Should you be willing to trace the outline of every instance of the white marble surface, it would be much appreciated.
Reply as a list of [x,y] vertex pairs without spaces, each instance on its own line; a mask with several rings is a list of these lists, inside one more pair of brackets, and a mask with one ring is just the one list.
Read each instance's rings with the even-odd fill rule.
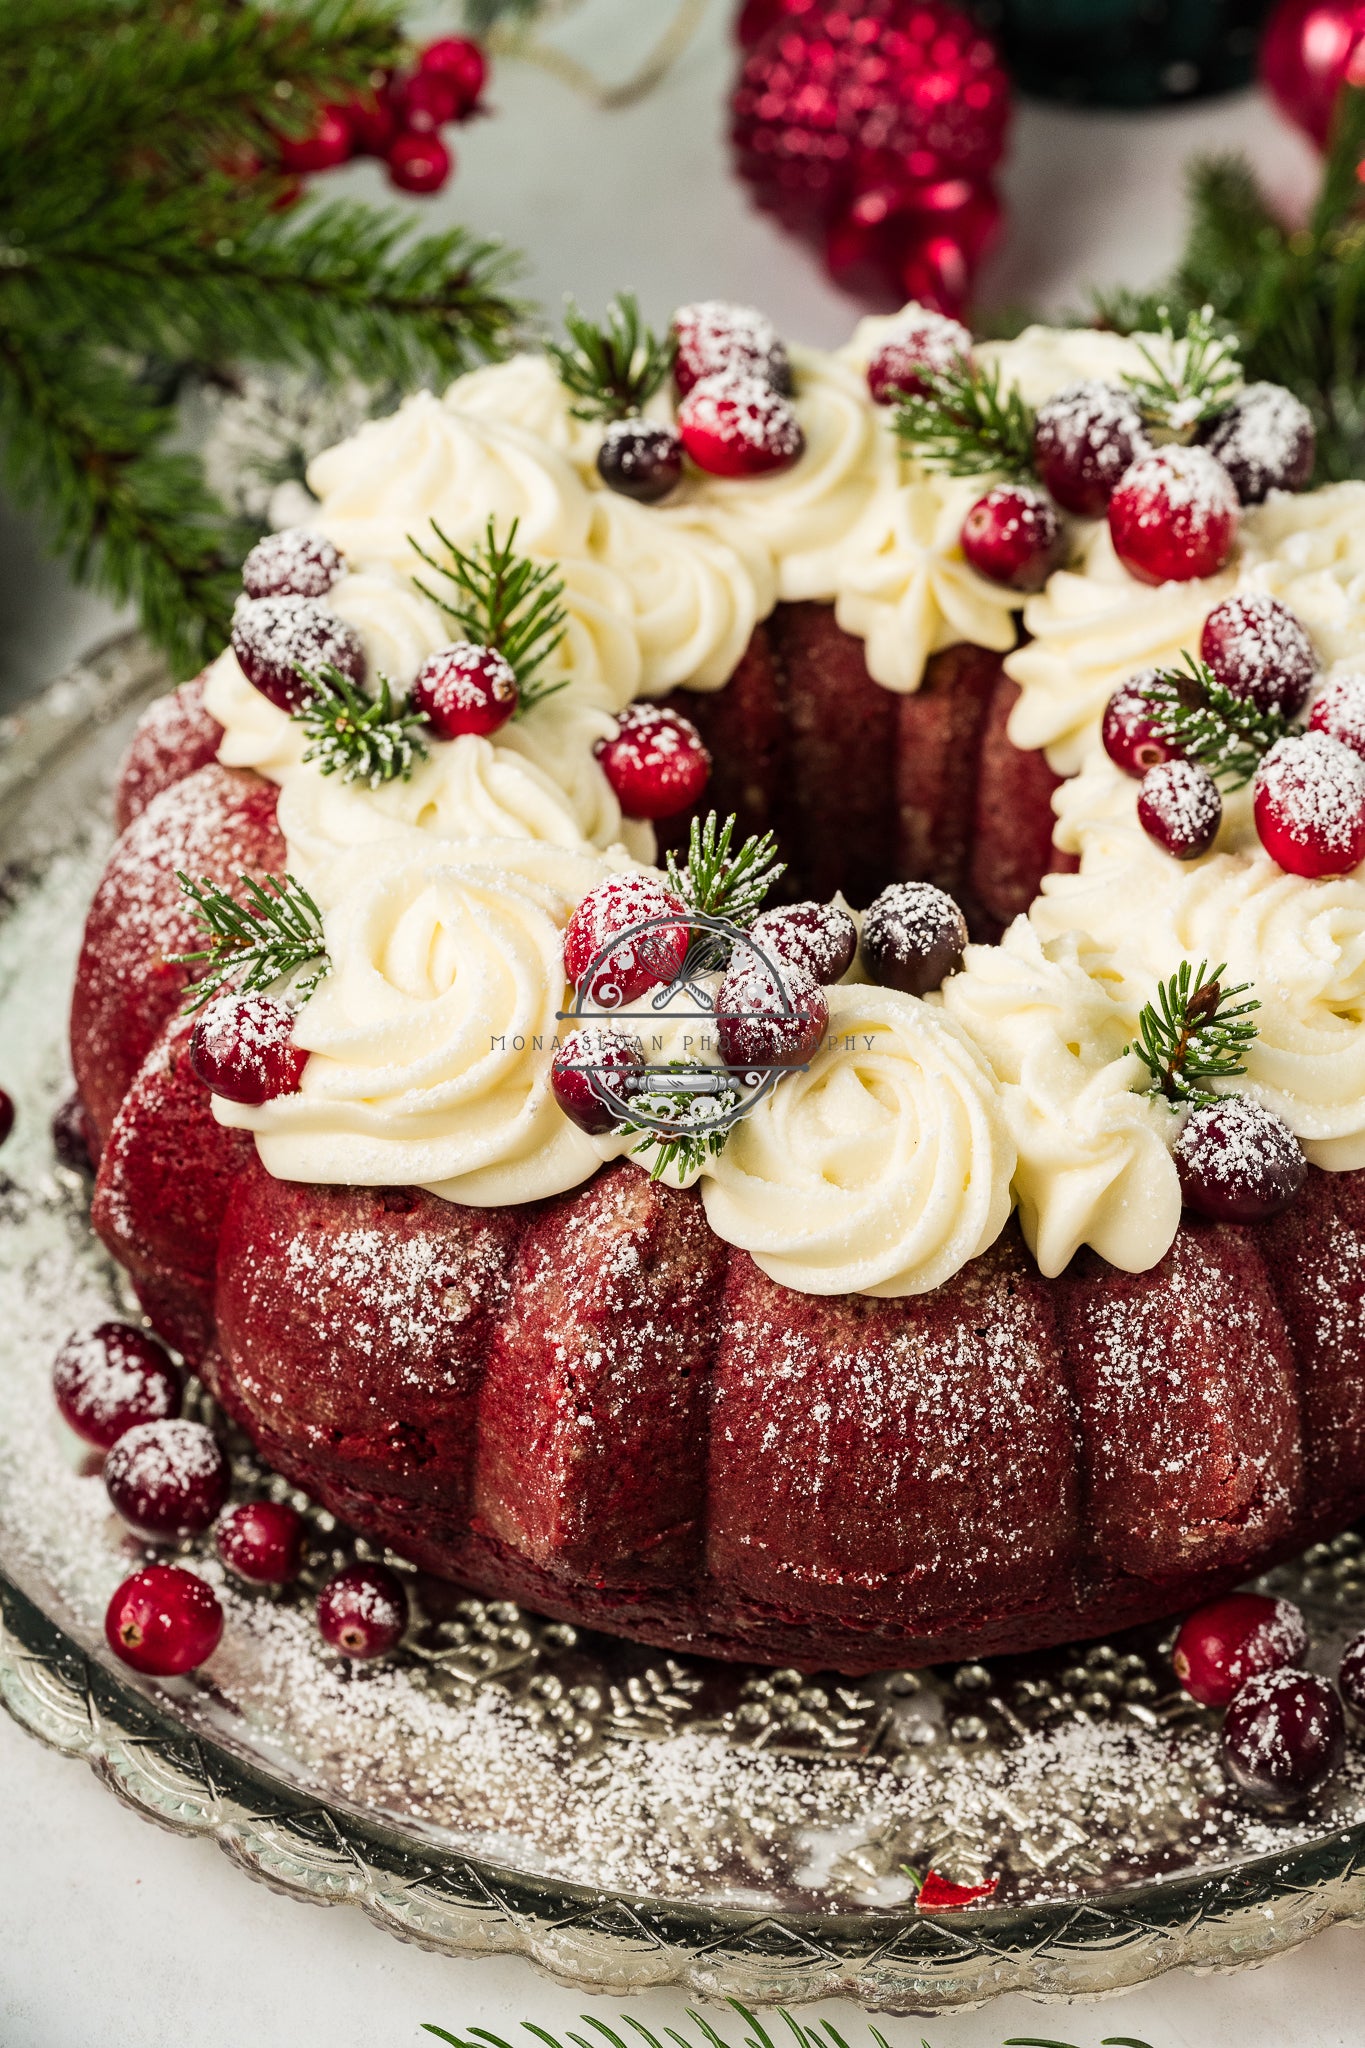
[[[391,2048],[421,2041],[420,2022],[508,2031],[523,2017],[560,2031],[587,2007],[609,2018],[615,2008],[549,1984],[519,1961],[450,1962],[399,1945],[349,1908],[313,1912],[251,1884],[208,1844],[165,1836],[124,1810],[80,1766],[42,1751],[0,1716],[0,2045],[9,2048]],[[699,42],[662,89],[638,107],[604,118],[547,75],[509,66],[495,82],[497,117],[461,135],[459,178],[423,217],[468,219],[529,251],[528,291],[552,309],[569,289],[590,309],[631,283],[656,317],[689,295],[761,300],[787,332],[822,342],[840,338],[855,311],[805,255],[751,211],[723,165],[723,93],[730,66],[721,0],[716,0]],[[1243,147],[1256,158],[1268,187],[1287,205],[1302,204],[1313,185],[1312,156],[1257,95],[1137,117],[1020,110],[1006,182],[1012,230],[985,283],[990,300],[1056,309],[1082,302],[1086,282],[1145,282],[1168,267],[1181,238],[1183,164],[1198,149]],[[1049,2035],[1085,2048],[1117,2033],[1163,2048],[1361,2048],[1365,2041],[1365,1952],[1359,1933],[1340,1929],[1260,1972],[1229,1978],[1172,1977],[1108,2006],[1061,2011],[1014,1999],[954,2020],[887,2023],[892,2048],[995,2048],[1010,2035]],[[115,620],[109,606],[72,591],[23,520],[0,513],[0,703],[24,695]],[[574,31],[583,50],[622,71],[664,7],[592,0]],[[681,2000],[653,1993],[632,2008],[655,2028],[681,2021]],[[375,169],[350,170],[334,185],[382,195]],[[856,2048],[864,2038],[858,2014],[829,2008]]]

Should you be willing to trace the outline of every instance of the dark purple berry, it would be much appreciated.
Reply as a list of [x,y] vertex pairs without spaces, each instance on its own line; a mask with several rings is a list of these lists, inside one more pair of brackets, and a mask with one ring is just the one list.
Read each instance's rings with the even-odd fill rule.
[[342,575],[345,566],[338,550],[325,536],[301,527],[265,535],[251,550],[243,563],[242,580],[247,597],[257,599],[285,596],[322,597]]
[[1106,514],[1111,496],[1122,475],[1149,446],[1139,406],[1128,391],[1096,381],[1082,381],[1066,387],[1038,409],[1035,421],[1034,462],[1042,484],[1066,511],[1097,519]]
[[1247,1680],[1261,1672],[1299,1664],[1308,1649],[1308,1634],[1300,1608],[1286,1600],[1250,1593],[1236,1593],[1202,1607],[1186,1619],[1177,1636],[1172,1655],[1173,1671],[1184,1690],[1201,1705],[1224,1708]]
[[54,1153],[60,1165],[72,1172],[87,1176],[93,1175],[95,1168],[91,1150],[89,1127],[84,1106],[74,1091],[58,1108],[52,1119],[51,1134]]
[[214,1094],[233,1102],[256,1105],[297,1092],[309,1054],[292,1042],[297,1013],[286,1003],[260,994],[244,995],[227,994],[211,1000],[200,1013],[191,1034],[189,1058],[194,1075]]
[[1196,1213],[1219,1221],[1252,1222],[1274,1215],[1289,1205],[1303,1187],[1308,1165],[1298,1140],[1279,1117],[1248,1096],[1229,1096],[1212,1105],[1197,1106],[1190,1113],[1173,1150],[1185,1206]]
[[110,1320],[87,1332],[72,1333],[58,1353],[53,1368],[53,1391],[60,1413],[71,1428],[87,1442],[107,1451],[135,1426],[172,1420],[180,1414],[182,1392],[180,1377],[162,1346],[137,1327]]
[[714,1008],[721,1061],[733,1069],[792,1068],[805,1065],[818,1049],[828,1027],[828,1005],[821,986],[801,967],[785,965],[777,975],[740,943],[718,991]]
[[587,1026],[572,1033],[553,1058],[550,1081],[557,1103],[574,1124],[590,1134],[600,1135],[614,1128],[623,1114],[604,1100],[594,1083],[596,1074],[625,1100],[622,1084],[628,1075],[639,1072],[644,1062],[640,1042],[623,1032]]
[[366,656],[356,630],[314,600],[293,595],[261,599],[240,598],[234,612],[231,634],[232,649],[247,680],[279,709],[290,713],[309,700],[309,687],[299,674],[300,669],[317,672],[330,664],[358,684],[364,680]]
[[864,918],[861,936],[862,957],[869,975],[878,984],[921,997],[940,987],[946,978],[960,969],[968,936],[965,918],[955,901],[944,891],[924,881],[891,884],[873,901]]
[[142,1673],[155,1676],[180,1676],[196,1668],[210,1656],[222,1638],[223,1612],[214,1590],[195,1574],[174,1565],[154,1564],[132,1575],[119,1586],[110,1600],[105,1619],[105,1639],[122,1662]]
[[774,965],[790,964],[804,969],[816,982],[827,986],[840,981],[852,966],[858,947],[858,928],[848,912],[836,904],[807,901],[762,913],[748,934],[756,947]]
[[1234,1696],[1228,1708],[1222,1733],[1221,1756],[1227,1774],[1250,1802],[1274,1811],[1294,1807],[1339,1768],[1345,1753],[1344,1717],[1339,1697],[1325,1678],[1292,1668],[1282,1668],[1250,1677]]
[[988,580],[1026,593],[1042,589],[1053,566],[1060,530],[1057,512],[1048,497],[1027,485],[1001,484],[992,488],[968,510],[961,533],[961,546],[967,562]]
[[215,1542],[220,1557],[238,1576],[254,1584],[281,1585],[296,1577],[302,1561],[304,1526],[302,1516],[289,1505],[263,1498],[242,1503],[224,1512],[215,1529]]
[[595,463],[598,473],[606,487],[639,503],[654,504],[668,496],[682,478],[683,450],[681,439],[673,428],[634,417],[609,423]]
[[1215,840],[1222,816],[1222,801],[1213,776],[1200,763],[1174,758],[1152,768],[1144,775],[1137,801],[1137,816],[1147,834],[1171,856],[1182,861],[1196,858],[1207,851]]
[[1106,707],[1101,730],[1102,741],[1108,755],[1124,772],[1141,780],[1149,769],[1181,755],[1179,745],[1165,733],[1162,707],[1153,703],[1147,693],[1148,686],[1157,680],[1158,672],[1151,668],[1133,676],[1115,691]]
[[364,1661],[384,1655],[398,1643],[408,1623],[408,1596],[400,1578],[383,1565],[358,1563],[342,1570],[323,1587],[317,1602],[318,1625],[327,1644],[349,1658]]
[[187,1419],[141,1423],[124,1433],[109,1452],[104,1465],[104,1481],[114,1508],[132,1528],[150,1541],[175,1541],[203,1533],[217,1518],[227,1494],[230,1476],[227,1461],[211,1430]]
[[1365,1719],[1365,1631],[1353,1637],[1346,1645],[1343,1651],[1338,1676],[1338,1686],[1347,1706],[1356,1717]]
[[1228,408],[1203,428],[1199,437],[1229,472],[1242,504],[1261,503],[1272,489],[1301,491],[1312,476],[1316,453],[1316,436],[1312,417],[1305,405],[1284,387],[1262,382],[1247,386]]
[[0,1087],[0,1145],[4,1144],[12,1132],[15,1121],[15,1105],[9,1092]]
[[1229,691],[1266,712],[1278,710],[1292,717],[1302,708],[1318,666],[1311,639],[1294,613],[1280,601],[1259,592],[1231,597],[1213,609],[1204,624],[1200,653],[1214,675]]

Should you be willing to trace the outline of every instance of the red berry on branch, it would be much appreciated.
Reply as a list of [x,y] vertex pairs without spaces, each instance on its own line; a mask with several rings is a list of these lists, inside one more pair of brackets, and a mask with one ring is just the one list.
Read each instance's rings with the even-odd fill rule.
[[695,384],[678,407],[677,424],[685,450],[699,469],[720,477],[755,478],[791,467],[805,451],[803,431],[793,407],[766,382],[752,376],[724,372]]
[[1304,702],[1318,666],[1311,639],[1294,613],[1280,601],[1259,592],[1232,597],[1214,608],[1206,620],[1201,637],[1200,654],[1217,679],[1234,694],[1261,709],[1295,715]]
[[230,1469],[219,1445],[209,1428],[191,1421],[173,1419],[140,1423],[120,1436],[106,1456],[103,1476],[111,1502],[123,1520],[151,1542],[175,1541],[200,1534],[209,1528],[221,1510],[228,1491]]
[[441,189],[449,179],[454,166],[454,156],[436,134],[404,132],[398,135],[386,153],[386,162],[390,181],[400,190],[419,195],[429,195]]
[[297,1014],[287,1003],[256,993],[247,995],[223,994],[210,1001],[199,1014],[191,1033],[189,1059],[194,1074],[214,1095],[236,1103],[255,1105],[297,1093],[309,1055],[292,1041]]
[[1137,816],[1144,830],[1166,853],[1181,861],[1198,858],[1212,847],[1222,819],[1222,800],[1214,778],[1201,764],[1180,758],[1172,758],[1149,769],[1143,777],[1137,800]]
[[426,717],[437,739],[450,740],[469,734],[488,736],[506,724],[516,712],[520,697],[515,671],[497,649],[460,641],[428,657],[419,668],[410,693],[411,706]]
[[776,972],[742,945],[738,945],[714,1001],[719,1052],[726,1066],[737,1069],[776,1067],[787,1069],[806,1065],[818,1050],[828,1027],[828,1005],[822,988],[804,968],[786,964]]
[[85,1441],[106,1451],[136,1425],[177,1418],[183,1396],[180,1377],[161,1344],[133,1325],[107,1321],[87,1332],[75,1332],[63,1344],[53,1365],[53,1392],[59,1410],[67,1424]]
[[1229,408],[1202,428],[1197,438],[1227,469],[1242,504],[1262,503],[1272,489],[1300,491],[1310,482],[1316,458],[1316,435],[1312,416],[1305,405],[1286,388],[1265,382],[1246,386]]
[[860,945],[865,966],[873,982],[917,996],[928,995],[961,968],[969,933],[961,909],[948,893],[926,882],[893,883],[876,898],[864,916]]
[[672,981],[681,969],[688,950],[689,934],[686,908],[657,874],[643,871],[614,877],[585,896],[569,920],[564,937],[564,964],[567,977],[581,997],[604,1009],[616,1009],[630,1005],[652,987]]
[[1310,730],[1323,732],[1348,747],[1365,760],[1365,676],[1347,675],[1334,679],[1325,686],[1313,704],[1309,720]]
[[1165,734],[1160,709],[1147,693],[1150,686],[1158,680],[1158,671],[1150,669],[1139,672],[1119,687],[1110,698],[1102,720],[1101,737],[1106,753],[1124,772],[1139,779],[1158,764],[1181,756],[1180,747]]
[[756,309],[721,301],[704,301],[680,307],[674,315],[672,330],[676,346],[674,378],[677,391],[683,398],[701,381],[725,374],[757,378],[779,392],[789,391],[791,379],[786,348],[769,318]]
[[304,176],[334,168],[347,161],[355,151],[352,132],[342,108],[326,105],[319,112],[312,128],[303,136],[296,138],[280,137],[279,156],[281,167],[288,173]]
[[1172,445],[1143,454],[1120,479],[1109,502],[1109,533],[1117,556],[1134,577],[1149,584],[1207,578],[1224,566],[1236,540],[1239,518],[1237,495],[1225,470],[1205,449]]
[[600,1135],[614,1128],[621,1115],[594,1086],[594,1075],[601,1074],[605,1085],[620,1093],[620,1083],[627,1075],[639,1072],[644,1063],[640,1043],[623,1032],[587,1026],[572,1033],[556,1054],[551,1067],[551,1084],[557,1103],[574,1124],[591,1135]]
[[400,129],[417,134],[432,134],[455,119],[458,100],[453,84],[439,72],[419,70],[397,85],[394,100]]
[[1250,1803],[1276,1812],[1297,1806],[1341,1766],[1345,1752],[1344,1714],[1336,1693],[1325,1678],[1284,1667],[1252,1677],[1235,1694],[1227,1710],[1221,1741],[1222,1762],[1229,1777]]
[[283,1585],[298,1575],[302,1560],[304,1525],[302,1516],[290,1505],[263,1498],[242,1503],[224,1512],[215,1529],[215,1543],[220,1557],[238,1576],[255,1585]]
[[802,968],[820,984],[827,986],[839,982],[852,966],[858,947],[858,928],[850,914],[836,904],[807,901],[764,912],[751,927],[750,938],[762,954],[775,965],[788,964]]
[[657,704],[635,703],[619,714],[617,735],[596,744],[595,754],[626,817],[652,820],[671,817],[697,803],[705,788],[711,771],[711,757],[695,725],[679,713]]
[[310,700],[310,689],[299,673],[300,668],[316,672],[330,664],[359,684],[365,677],[365,657],[362,643],[354,628],[312,599],[290,596],[255,599],[243,596],[235,606],[231,631],[231,647],[247,680],[276,707],[290,713]]
[[881,344],[868,364],[867,377],[870,394],[877,405],[894,405],[907,395],[925,392],[924,374],[942,374],[965,365],[971,357],[972,333],[959,322],[921,306],[910,308],[904,321],[898,320],[894,331]]
[[338,1572],[321,1591],[317,1604],[317,1620],[325,1642],[350,1659],[364,1661],[384,1655],[396,1646],[408,1624],[409,1606],[406,1589],[398,1576],[382,1564],[357,1563]]
[[1187,1117],[1173,1151],[1185,1207],[1218,1222],[1258,1222],[1285,1209],[1301,1190],[1307,1175],[1307,1162],[1297,1138],[1279,1117],[1249,1097],[1230,1096],[1214,1104],[1196,1106]]
[[965,558],[978,573],[999,584],[1025,592],[1038,591],[1047,582],[1055,557],[1060,531],[1057,513],[1048,497],[1026,485],[1002,484],[993,487],[971,507],[962,526],[961,543]]
[[1065,387],[1037,409],[1033,453],[1039,480],[1062,508],[1080,517],[1103,518],[1118,481],[1149,446],[1141,414],[1130,392],[1096,381],[1082,381]]
[[464,120],[477,108],[487,80],[487,63],[481,47],[471,39],[462,37],[443,37],[433,41],[422,50],[418,59],[419,75],[438,77],[448,85],[453,101],[453,119]]
[[397,82],[392,72],[372,75],[371,90],[346,104],[343,111],[351,129],[356,154],[384,158],[401,129],[395,105]]
[[265,535],[249,552],[242,565],[242,584],[248,598],[259,599],[287,596],[322,598],[344,572],[344,560],[332,542],[324,536],[304,528],[291,528]]
[[204,1663],[220,1643],[223,1626],[222,1608],[214,1591],[195,1574],[174,1565],[154,1564],[132,1575],[119,1586],[110,1600],[105,1619],[105,1639],[123,1663],[146,1675],[164,1677],[184,1675]]
[[1261,1673],[1300,1663],[1308,1648],[1308,1633],[1301,1610],[1289,1601],[1256,1594],[1236,1593],[1199,1608],[1184,1621],[1176,1637],[1172,1658],[1175,1675],[1184,1690],[1202,1706],[1224,1708],[1247,1680]]
[[1277,741],[1264,758],[1253,782],[1253,805],[1256,827],[1264,848],[1286,872],[1308,878],[1339,876],[1353,871],[1365,857],[1365,761],[1348,747],[1318,729]]

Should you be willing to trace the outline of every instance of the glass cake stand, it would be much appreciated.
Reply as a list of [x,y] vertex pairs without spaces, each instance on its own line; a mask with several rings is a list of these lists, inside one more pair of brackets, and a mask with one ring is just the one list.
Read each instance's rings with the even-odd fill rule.
[[[63,1019],[84,908],[109,839],[108,788],[133,716],[167,678],[132,636],[105,646],[0,731],[0,1078],[18,1102],[18,1124],[0,1162],[0,1697],[19,1724],[62,1753],[84,1759],[123,1801],[170,1830],[211,1836],[249,1876],[317,1903],[352,1902],[401,1939],[451,1954],[521,1953],[560,1979],[607,1994],[675,1984],[697,1996],[769,2004],[844,1995],[885,2013],[942,2013],[1013,1991],[1051,2000],[1116,1992],[1176,1967],[1223,1968],[1262,1961],[1341,1919],[1365,1919],[1365,1753],[1355,1750],[1317,1811],[1274,1825],[1231,1807],[1216,1764],[1215,1723],[1174,1688],[1160,1628],[1034,1657],[849,1681],[665,1655],[476,1599],[409,1571],[416,1622],[398,1661],[354,1672],[324,1651],[310,1617],[313,1591],[326,1572],[367,1547],[311,1506],[305,1580],[288,1597],[243,1593],[202,1548],[196,1564],[219,1587],[227,1618],[223,1644],[201,1675],[160,1684],[138,1681],[105,1652],[100,1622],[111,1589],[140,1556],[56,1420],[47,1386],[51,1356],[71,1326],[130,1311],[129,1295],[87,1226],[88,1187],[52,1156],[47,1119],[66,1088]],[[1309,1552],[1272,1581],[1307,1607],[1322,1668],[1365,1619],[1365,1545],[1354,1532]],[[930,1866],[959,1883],[997,1882],[989,1905],[919,1915],[914,1876]],[[242,1440],[231,1440],[238,1483],[286,1496]]]

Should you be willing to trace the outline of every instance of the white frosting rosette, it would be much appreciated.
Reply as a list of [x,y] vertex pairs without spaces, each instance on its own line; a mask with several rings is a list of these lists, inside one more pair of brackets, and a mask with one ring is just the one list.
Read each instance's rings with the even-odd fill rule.
[[453,411],[515,423],[573,461],[588,483],[597,485],[594,466],[602,438],[602,424],[575,417],[572,396],[561,381],[548,354],[521,352],[504,362],[481,367],[458,378],[447,389],[441,402]]
[[801,1292],[896,1297],[931,1291],[993,1242],[1008,1219],[1015,1157],[995,1084],[983,1058],[953,1022],[932,1005],[890,989],[841,985],[829,991],[829,1040],[807,1069],[789,1076],[736,1128],[720,1156],[707,1165],[702,1187],[708,1220],[721,1238],[748,1251],[768,1276]]
[[770,613],[776,600],[776,574],[768,548],[737,519],[720,518],[695,505],[645,507],[605,490],[595,497],[591,537],[595,557],[614,573],[627,593],[640,662],[639,694],[658,697],[679,686],[715,691],[728,682],[741,660],[757,623]]

